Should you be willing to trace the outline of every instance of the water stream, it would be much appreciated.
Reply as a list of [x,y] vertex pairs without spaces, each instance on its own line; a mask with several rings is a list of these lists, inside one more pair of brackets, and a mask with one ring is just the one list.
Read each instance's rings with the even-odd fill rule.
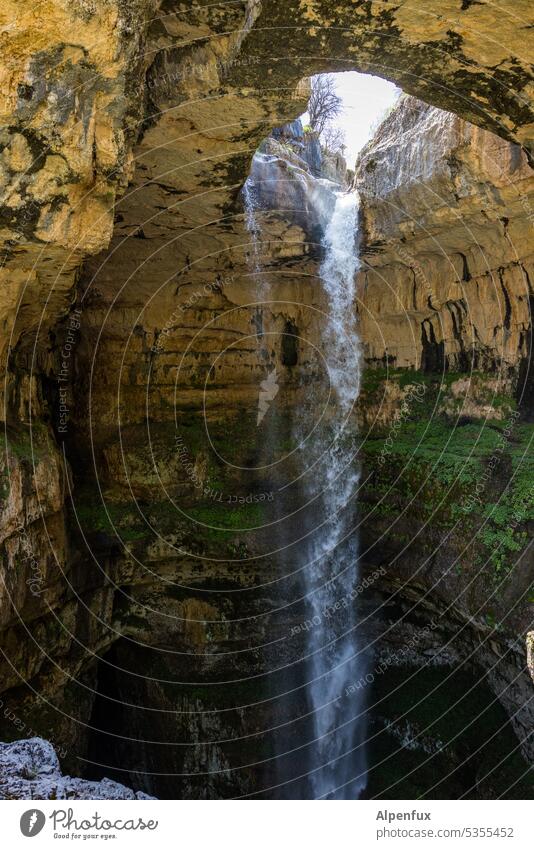
[[356,460],[356,435],[352,412],[359,393],[361,361],[355,314],[355,275],[358,265],[357,246],[358,198],[356,193],[338,193],[333,213],[327,226],[323,242],[324,258],[320,268],[320,278],[329,303],[323,330],[322,346],[328,368],[333,412],[330,422],[318,434],[322,491],[319,497],[321,523],[310,540],[307,565],[303,570],[303,578],[308,596],[312,621],[321,623],[308,631],[308,649],[310,656],[309,699],[313,712],[316,741],[310,772],[310,781],[314,798],[357,798],[365,786],[365,762],[363,749],[364,725],[362,717],[354,719],[363,709],[362,698],[346,695],[350,685],[362,677],[364,666],[357,636],[357,601],[356,597],[358,549],[354,530],[356,507],[355,499],[359,476]]
[[[343,192],[334,184],[301,176],[297,189],[306,192],[306,199],[322,227],[323,257],[318,274],[325,304],[320,343],[327,400],[324,420],[308,440],[309,423],[324,387],[309,395],[309,403],[294,409],[293,435],[296,443],[306,441],[306,449],[298,453],[294,490],[299,490],[295,500],[301,505],[291,529],[279,530],[289,571],[295,570],[299,576],[299,596],[305,599],[307,627],[299,661],[303,669],[307,721],[305,771],[300,774],[299,787],[289,791],[305,798],[357,798],[365,787],[363,694],[347,696],[347,690],[365,674],[365,663],[359,650],[357,619],[358,548],[355,527],[357,486],[359,478],[353,408],[359,393],[361,361],[355,314],[355,276],[358,266],[358,194]],[[272,185],[274,165],[265,156],[253,162],[253,174],[244,189],[245,220],[252,244],[251,266],[258,301],[265,299],[265,286],[261,282],[260,217],[263,181]]]

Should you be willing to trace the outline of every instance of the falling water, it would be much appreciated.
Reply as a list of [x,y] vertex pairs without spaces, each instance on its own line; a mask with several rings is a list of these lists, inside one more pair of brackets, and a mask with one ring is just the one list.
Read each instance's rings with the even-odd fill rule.
[[355,589],[357,582],[357,541],[354,531],[355,498],[359,475],[355,461],[356,436],[351,414],[359,392],[361,357],[355,321],[355,275],[358,265],[357,245],[358,197],[356,193],[339,193],[323,240],[325,255],[320,268],[320,275],[328,301],[328,311],[323,332],[322,347],[326,358],[335,413],[330,424],[319,436],[321,455],[319,466],[322,491],[319,496],[318,523],[308,549],[308,563],[303,571],[312,621],[321,624],[308,630],[309,682],[309,700],[313,715],[315,738],[309,773],[312,796],[316,798],[358,798],[365,785],[365,760],[363,750],[364,725],[360,713],[364,710],[361,698],[347,696],[347,689],[362,676],[364,661],[358,649]]
[[245,214],[245,225],[250,237],[252,252],[250,258],[250,266],[256,278],[261,270],[261,227],[257,217],[257,211],[259,207],[258,190],[254,178],[250,174],[245,183],[243,189],[243,198]]
[[[292,778],[287,791],[308,798],[358,798],[365,786],[363,695],[347,696],[346,691],[365,674],[365,662],[359,649],[355,592],[358,575],[358,554],[355,528],[355,501],[359,476],[356,460],[356,438],[353,410],[359,392],[361,359],[355,316],[355,276],[358,266],[357,238],[358,216],[358,194],[340,192],[335,184],[298,173],[291,175],[295,183],[295,197],[304,196],[303,208],[312,208],[316,218],[322,225],[324,258],[318,274],[327,300],[321,330],[321,349],[327,368],[330,390],[327,416],[307,445],[307,450],[298,453],[296,481],[292,497],[302,505],[295,520],[282,518],[291,513],[290,502],[280,501],[279,544],[290,574],[296,567],[301,580],[300,595],[306,599],[308,620],[317,624],[306,630],[302,664],[305,668],[304,685],[308,716],[312,718],[306,730],[307,769],[298,789]],[[257,154],[243,193],[246,226],[251,240],[250,266],[259,301],[265,297],[261,259],[261,228],[257,213],[280,173],[275,158]],[[309,410],[304,405],[294,412],[293,437],[302,442],[318,398],[309,397]],[[273,439],[267,420],[263,436],[266,442]],[[287,529],[292,520],[293,531]]]
[[333,213],[326,229],[324,240],[325,256],[320,268],[320,274],[329,302],[327,325],[325,331],[325,344],[330,379],[343,416],[348,416],[359,394],[361,365],[355,313],[355,275],[358,268],[357,240],[358,208],[359,199],[356,192],[338,194]]
[[258,154],[256,154],[253,160],[251,173],[245,183],[242,191],[245,216],[245,226],[250,238],[250,243],[252,250],[249,255],[248,262],[256,292],[256,298],[258,302],[252,321],[256,329],[260,357],[266,361],[268,357],[264,336],[264,307],[262,303],[267,297],[268,292],[265,275],[262,274],[262,255],[261,225],[257,213],[260,207],[259,194],[259,188],[253,175],[255,164]]

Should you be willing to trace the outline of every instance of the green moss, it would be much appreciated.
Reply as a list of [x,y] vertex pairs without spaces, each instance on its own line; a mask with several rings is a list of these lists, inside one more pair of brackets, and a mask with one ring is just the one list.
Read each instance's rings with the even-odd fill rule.
[[263,510],[261,504],[223,504],[212,503],[208,504],[196,505],[184,510],[193,522],[200,524],[202,533],[204,535],[213,541],[228,541],[229,537],[261,526],[264,521]]
[[3,430],[0,434],[0,451],[5,455],[10,453],[22,460],[26,460],[36,462],[41,459],[44,454],[50,447],[50,437],[46,425],[39,423],[29,428],[19,428],[16,430],[10,429],[8,433]]
[[438,404],[446,400],[448,405],[460,412],[463,404],[463,397],[454,398],[449,390],[452,384],[460,380],[469,380],[472,392],[481,404],[490,405],[494,410],[505,413],[516,409],[516,402],[512,395],[502,392],[495,393],[493,385],[487,385],[488,380],[493,383],[496,377],[481,372],[473,371],[468,374],[455,372],[427,373],[413,369],[374,367],[365,370],[362,377],[362,393],[375,401],[379,401],[384,391],[385,382],[396,383],[402,390],[410,385],[421,384],[425,386],[425,394],[417,403],[418,408],[430,411]]
[[[458,525],[471,535],[480,524],[480,531],[475,533],[478,565],[489,562],[493,578],[499,580],[511,567],[528,542],[526,523],[534,519],[534,459],[530,449],[534,433],[534,426],[505,417],[501,420],[452,422],[444,415],[436,414],[437,390],[442,400],[451,401],[443,384],[458,379],[459,375],[446,375],[447,381],[428,380],[423,402],[415,401],[408,406],[408,411],[395,430],[390,427],[366,440],[363,449],[366,465],[373,473],[362,496],[372,504],[367,512],[378,517],[390,517],[404,507],[416,514],[417,521],[432,517],[432,527],[446,529]],[[418,373],[407,372],[403,375],[393,373],[393,378],[407,385],[426,378]],[[375,369],[368,386],[382,392],[377,378],[384,375],[384,370]],[[514,404],[508,395],[500,400],[511,410]]]
[[205,447],[207,439],[204,419],[200,416],[184,414],[180,416],[178,427],[172,426],[174,440],[181,439],[185,447],[193,456]]
[[[512,453],[511,474],[510,479],[499,500],[485,504],[483,513],[486,523],[481,533],[481,538],[486,548],[480,559],[486,556],[493,565],[495,573],[498,578],[512,566],[518,555],[528,544],[530,536],[526,524],[534,520],[534,459],[531,452],[525,457],[518,447]],[[532,440],[532,433],[528,442],[528,448]]]
[[[174,429],[173,440],[176,444],[179,439],[193,461],[201,452],[210,457],[215,474],[227,458],[237,458],[232,461],[239,465],[246,465],[246,457],[257,448],[258,432],[254,416],[242,414],[230,417],[225,422],[205,422],[203,415],[180,413],[177,425]],[[239,462],[239,458],[243,458],[243,463]],[[217,454],[223,459],[218,459]]]
[[263,504],[253,503],[232,504],[207,501],[188,504],[180,501],[175,504],[169,499],[147,504],[140,503],[139,510],[134,509],[131,502],[125,504],[104,494],[104,502],[98,501],[91,493],[77,491],[75,495],[74,506],[77,519],[73,516],[72,520],[75,527],[78,521],[85,535],[89,536],[96,533],[105,535],[111,544],[118,540],[126,544],[140,542],[145,545],[159,535],[171,539],[187,551],[204,551],[216,550],[219,555],[243,556],[246,552],[245,536],[247,532],[265,523]]
[[4,501],[8,497],[10,490],[10,476],[7,467],[5,467],[0,470],[0,501]]
[[442,374],[428,373],[414,369],[385,367],[371,367],[364,370],[362,378],[362,390],[370,392],[383,389],[384,383],[388,381],[396,383],[402,388],[415,383],[424,384],[429,387],[446,389],[454,382],[466,376],[464,373],[446,372]]
[[118,537],[125,542],[132,542],[145,538],[149,531],[138,511],[131,511],[126,505],[107,500],[97,502],[92,495],[76,492],[74,502],[74,510],[78,521],[85,534],[104,533],[112,537]]
[[258,436],[258,430],[254,416],[242,414],[234,417],[223,423],[215,423],[210,426],[210,439],[215,449],[222,457],[235,456],[238,452],[242,450],[246,452],[256,448]]
[[49,453],[55,449],[46,425],[40,421],[30,428],[22,426],[16,428],[9,428],[8,433],[3,429],[0,435],[0,501],[8,497],[10,489],[10,474],[6,458],[10,456],[15,457],[20,461],[32,468],[37,464]]

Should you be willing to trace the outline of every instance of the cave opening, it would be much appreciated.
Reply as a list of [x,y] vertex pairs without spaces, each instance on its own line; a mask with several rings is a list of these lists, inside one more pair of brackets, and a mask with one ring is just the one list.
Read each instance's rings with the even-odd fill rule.
[[[252,240],[252,246],[247,255],[247,277],[257,289],[258,301],[268,301],[279,286],[281,291],[286,284],[283,262],[271,261],[272,230],[278,226],[276,221],[292,215],[297,225],[305,231],[302,253],[310,256],[319,263],[324,261],[325,247],[321,239],[335,207],[329,205],[322,220],[315,203],[310,201],[308,187],[296,172],[307,169],[314,180],[338,180],[344,194],[348,191],[354,178],[354,170],[346,160],[356,151],[348,152],[343,137],[344,124],[341,118],[329,128],[328,141],[335,149],[322,148],[318,136],[306,123],[309,116],[304,115],[300,120],[273,130],[272,135],[261,143],[251,169],[251,175],[255,184],[249,192],[249,208],[245,209],[248,233]],[[310,322],[297,311],[282,321],[281,345],[277,352],[272,335],[273,318],[263,306],[255,304],[250,320],[252,336],[257,338],[262,373],[268,382],[264,389],[266,430],[263,431],[261,451],[254,450],[254,466],[265,453],[270,442],[279,440],[283,434],[284,448],[292,448],[299,443],[287,412],[277,405],[287,391],[282,381],[280,386],[276,362],[294,372],[292,387],[301,379],[305,392],[307,386],[318,387],[317,376],[320,372],[320,365],[306,350],[305,329]],[[291,756],[292,747],[299,751],[303,759],[314,758],[314,741],[317,733],[305,716],[317,710],[317,704],[303,696],[311,674],[301,665],[291,676],[282,676],[279,687],[273,687],[270,681],[265,687],[265,696],[271,700],[274,692],[279,699],[297,683],[297,694],[289,704],[276,708],[289,724],[288,742],[280,742],[276,735],[265,735],[260,748],[267,756],[267,761],[277,759],[284,762],[277,772],[269,762],[264,768],[248,771],[249,784],[240,783],[235,773],[225,782],[214,778],[208,792],[224,797],[236,787],[246,787],[260,796],[268,792],[261,788],[281,780],[283,786],[272,792],[290,798],[292,794],[306,798],[311,791],[295,774],[295,765]],[[368,789],[358,789],[352,792],[388,797],[388,788],[393,776],[406,770],[421,757],[422,764],[413,769],[421,775],[421,787],[428,779],[427,767],[428,755],[423,745],[414,761],[411,744],[396,746],[398,718],[374,707],[375,695],[369,712],[362,701],[358,711],[364,710],[374,730],[383,724],[370,748],[370,776]],[[427,745],[435,748],[434,756],[443,769],[442,789],[444,794],[470,793],[476,780],[477,770],[469,765],[460,767],[461,758],[453,743],[444,745],[444,754],[439,748],[441,742],[435,740]],[[97,726],[112,733],[132,721],[129,712],[111,709],[105,695],[116,697],[120,689],[116,674],[111,670],[101,670],[93,718]],[[440,378],[449,367],[446,359],[444,341],[436,339],[433,320],[421,321],[421,372]],[[139,759],[139,768],[131,767],[131,780],[148,791],[169,799],[176,790],[178,779],[142,778],[143,767],[150,761],[155,770],[162,759],[144,750]],[[91,747],[92,758],[97,762],[119,765],[130,758],[131,750],[123,744],[108,746],[105,735],[92,736]],[[323,613],[304,607],[292,622],[289,633],[300,638],[298,652],[317,651],[320,645],[301,640],[309,631],[301,624],[311,622]],[[416,666],[395,671],[401,692],[409,694],[414,692],[413,672]],[[401,253],[400,260],[410,268],[412,276],[409,286],[417,285],[423,275],[409,252]],[[470,283],[471,275],[466,256],[461,254],[458,275],[465,283]],[[372,272],[373,251],[379,252],[382,246],[366,243],[366,271]],[[379,82],[386,87],[387,109],[392,109],[399,93],[392,85]],[[374,122],[369,118],[359,143],[360,149],[372,134]],[[379,369],[376,373],[381,387],[397,369],[387,365],[385,377]],[[370,99],[376,116],[384,109],[370,86]],[[342,79],[351,88],[351,78],[363,76],[349,73],[333,76],[335,85]],[[467,370],[467,360],[461,349],[457,359],[459,374]],[[460,321],[453,310],[454,337],[460,336],[462,331]],[[434,676],[429,670],[427,678],[435,686],[447,687],[447,683],[439,684],[441,673]],[[365,165],[366,173],[377,174],[376,156]],[[469,743],[462,742],[459,752],[473,752],[474,742],[469,738]],[[307,399],[309,407],[316,406],[321,398],[315,387],[314,396]],[[354,103],[345,109],[354,110],[356,123],[360,127],[361,112]],[[166,756],[167,769],[172,772],[179,758]],[[190,785],[184,793],[202,794],[202,789],[192,789],[196,783],[191,777]],[[275,158],[280,164],[280,174],[268,173]],[[344,556],[358,557],[353,540]],[[381,360],[395,365],[399,358],[389,353]],[[213,758],[220,767],[227,762],[218,751]],[[256,658],[268,670],[269,664],[256,649]],[[106,767],[95,768],[94,777],[106,775]],[[270,710],[267,714],[271,725],[276,721],[277,713]],[[157,700],[156,691],[144,695],[148,702]],[[143,719],[139,726],[145,734],[151,725]],[[274,622],[275,629],[287,629],[287,622]],[[490,785],[478,789],[481,794],[493,792]],[[181,740],[187,741],[187,729],[180,727]],[[323,334],[321,345],[327,345],[333,341]],[[329,609],[332,600],[326,598],[322,608]],[[351,736],[351,745],[359,745],[358,737]],[[464,669],[464,682],[473,681]],[[415,727],[420,728],[420,717],[415,717]],[[363,631],[360,636],[364,644],[368,636]],[[292,192],[294,187],[301,193],[297,198]],[[483,695],[487,702],[490,698],[488,689]],[[445,682],[449,681],[449,672],[443,673]],[[334,753],[336,758],[343,762],[342,754]],[[270,451],[269,460],[276,456],[276,451]],[[335,265],[339,266],[340,255],[336,255]],[[269,480],[281,480],[278,473]],[[362,508],[368,508],[366,495]],[[205,694],[199,703],[206,705]],[[113,650],[108,657],[116,660]],[[373,614],[379,623],[381,615]],[[426,679],[423,672],[417,680]],[[286,659],[293,663],[290,652]],[[362,85],[368,80],[374,78],[364,77]],[[364,381],[376,379],[363,376]],[[120,781],[120,769],[115,776]],[[291,269],[291,260],[286,265]]]
[[[287,483],[276,462],[288,456],[289,478],[302,471],[301,455],[318,445],[307,431],[293,426],[291,403],[314,427],[324,410],[327,428],[335,418],[323,386],[325,355],[338,345],[337,328],[345,321],[343,294],[351,273],[346,254],[353,248],[353,230],[361,234],[358,314],[362,324],[362,358],[378,367],[361,371],[344,350],[329,370],[345,410],[345,392],[361,378],[361,422],[357,421],[370,447],[362,459],[357,521],[361,522],[367,557],[362,578],[387,584],[389,577],[372,577],[386,559],[399,567],[389,584],[435,589],[436,605],[451,605],[469,587],[468,618],[484,641],[501,639],[510,598],[479,610],[472,602],[507,578],[508,562],[495,554],[500,544],[494,526],[483,529],[488,545],[475,553],[463,551],[455,536],[448,554],[423,549],[403,555],[412,536],[425,535],[426,545],[450,536],[453,521],[465,509],[470,487],[483,476],[494,444],[483,440],[478,450],[477,425],[497,397],[498,414],[490,426],[496,433],[508,424],[510,386],[488,381],[494,351],[505,336],[512,344],[500,346],[508,358],[519,323],[522,332],[523,419],[531,408],[531,355],[519,299],[505,274],[502,283],[504,326],[487,327],[482,320],[473,335],[478,351],[467,357],[463,314],[473,305],[457,307],[456,280],[482,292],[483,271],[474,249],[469,253],[447,233],[454,272],[449,278],[408,204],[407,223],[396,219],[393,194],[405,178],[411,184],[432,178],[423,169],[415,177],[395,161],[417,121],[413,117],[419,106],[405,109],[403,132],[391,132],[391,169],[379,143],[362,168],[370,184],[363,210],[346,204],[351,227],[343,232],[338,220],[324,245],[321,235],[335,216],[336,204],[324,197],[325,185],[286,179],[291,167],[347,191],[355,179],[355,132],[367,111],[346,105],[354,119],[350,127],[336,120],[323,132],[323,144],[306,117],[275,129],[259,148],[259,156],[279,158],[286,178],[265,182],[270,195],[268,214],[261,206],[252,210],[268,235],[261,255],[249,243],[246,263],[241,255],[245,235],[233,220],[237,199],[230,192],[221,203],[224,216],[205,215],[209,222],[201,237],[198,205],[188,234],[187,207],[173,208],[174,199],[192,191],[173,183],[173,168],[162,175],[157,157],[140,147],[144,158],[133,183],[143,203],[127,194],[117,215],[113,251],[90,262],[80,290],[87,293],[87,321],[78,354],[77,409],[74,410],[66,453],[75,469],[74,506],[106,586],[100,587],[98,569],[80,544],[73,567],[74,594],[89,598],[96,587],[95,618],[121,629],[140,644],[133,647],[119,636],[100,662],[90,722],[111,736],[135,727],[134,740],[111,743],[106,733],[88,735],[92,777],[123,780],[126,761],[130,783],[164,798],[207,793],[212,799],[229,795],[302,793],[299,771],[310,771],[309,754],[319,730],[324,737],[337,730],[330,718],[313,728],[307,714],[320,712],[332,694],[317,686],[312,697],[302,697],[310,680],[325,678],[325,666],[306,667],[303,658],[321,653],[320,625],[334,618],[340,631],[351,628],[363,645],[367,634],[345,614],[354,587],[343,586],[342,570],[328,572],[330,582],[338,581],[335,597],[321,595],[320,582],[307,587],[318,600],[284,608],[271,584],[283,586],[282,597],[296,598],[303,586],[274,558],[262,572],[257,553],[285,512],[302,510],[299,496],[284,495],[273,508],[275,489]],[[491,780],[473,790],[487,764],[477,762],[475,736],[463,735],[457,749],[434,733],[424,697],[420,714],[399,718],[396,703],[376,711],[374,703],[394,680],[408,701],[419,685],[429,700],[438,683],[446,694],[451,683],[447,669],[429,669],[412,681],[420,656],[408,670],[389,661],[368,715],[372,728],[381,728],[378,744],[372,743],[368,764],[358,763],[359,776],[369,770],[368,789],[355,784],[351,775],[346,782],[353,797],[357,792],[387,798],[392,781],[413,767],[420,771],[403,792],[424,792],[433,780],[429,765],[439,761],[443,793],[492,795],[504,788]],[[144,750],[140,740],[149,737],[153,723],[127,702],[133,692],[142,706],[178,705],[205,719],[175,726],[173,742],[190,742],[193,750],[182,772],[203,770],[212,777],[171,777],[185,759],[166,750],[164,754]],[[316,508],[300,523],[310,537],[326,516],[344,516],[350,525],[347,491],[356,483],[345,479],[335,456],[326,471],[342,482],[336,497]],[[261,302],[268,300],[262,284],[271,285],[284,305],[278,315],[255,306],[251,317],[244,306],[254,280]],[[502,534],[502,512],[527,511],[514,490],[512,500],[498,505],[501,534],[508,545],[508,553],[519,550],[522,527]],[[46,408],[59,405],[50,353],[43,353],[42,400]],[[163,654],[180,648],[188,658],[156,671],[153,654],[141,645],[148,634]],[[188,679],[188,667],[202,658],[204,678],[165,691],[165,672]],[[499,751],[506,759],[518,740],[497,706],[489,730],[497,732],[501,726],[507,747]],[[485,374],[475,376],[468,412],[462,412],[462,381],[475,362]],[[327,544],[343,548],[340,565],[358,558],[356,533]],[[135,613],[109,603],[109,594],[136,587]],[[226,171],[219,161],[215,169],[218,189],[226,176],[243,178],[241,150]],[[324,292],[316,281],[343,284],[328,291],[335,319],[323,334]],[[158,681],[138,691],[126,666],[157,672]],[[297,574],[302,565],[287,527],[282,542],[291,554],[285,559]],[[381,111],[376,87],[393,85],[366,76],[370,102]],[[451,678],[458,689],[471,689],[480,669]],[[387,170],[390,179],[387,213],[376,183]],[[273,696],[296,690],[292,704],[273,710]],[[350,747],[346,737],[341,748],[322,751],[342,763]],[[341,699],[367,668],[360,668],[353,681],[336,679]],[[492,694],[488,686],[471,709],[485,711]],[[464,725],[482,734],[477,715],[464,711]],[[334,85],[354,87],[352,72],[334,75]],[[503,691],[522,657],[519,649],[502,680]],[[227,356],[212,370],[209,358],[221,343]],[[446,156],[453,182],[462,168],[462,160]],[[240,741],[240,753],[218,745],[219,736]],[[316,555],[330,568],[329,551],[315,538]],[[431,223],[438,230],[438,216],[422,204],[415,189],[417,210],[425,208]],[[512,149],[514,175],[522,171],[521,150]],[[175,241],[173,226],[184,236],[185,263]],[[443,506],[453,478],[461,494]],[[286,757],[281,789],[274,758]],[[218,140],[194,148],[201,160]],[[254,468],[258,477],[245,485],[242,469]],[[313,795],[326,795],[332,784],[316,783]],[[133,295],[119,291],[126,278],[135,282]],[[442,308],[452,298],[452,329]],[[281,713],[288,735],[274,734]],[[486,574],[475,584],[481,562],[490,563]],[[438,409],[439,422],[417,414]],[[216,738],[216,746],[203,748],[203,735]],[[257,583],[266,584],[265,599],[254,594]],[[95,435],[82,419],[88,406]],[[462,203],[456,182],[450,205]],[[522,431],[509,451],[524,448]],[[140,319],[139,303],[146,299],[151,304]],[[208,184],[205,173],[197,178],[203,194]],[[403,233],[397,244],[387,222]],[[146,773],[163,771],[169,776],[152,780]],[[350,453],[357,445],[352,433],[345,448]],[[429,113],[420,110],[415,117],[424,125]],[[428,296],[441,284],[443,299]],[[447,129],[446,118],[435,119],[439,130]],[[154,292],[164,291],[159,303],[150,302]],[[319,204],[307,188],[323,193]],[[350,745],[358,748],[359,735],[350,736]],[[467,183],[466,172],[459,177],[460,190]],[[374,301],[365,294],[382,288]],[[424,563],[423,575],[409,570]],[[514,222],[514,210],[500,221]],[[207,258],[201,239],[210,240]],[[422,731],[423,746],[412,745]],[[27,466],[27,446],[19,447]],[[527,588],[521,571],[517,585]]]

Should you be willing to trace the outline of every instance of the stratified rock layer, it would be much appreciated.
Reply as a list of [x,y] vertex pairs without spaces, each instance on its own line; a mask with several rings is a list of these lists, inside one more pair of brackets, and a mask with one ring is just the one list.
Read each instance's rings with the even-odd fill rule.
[[366,266],[360,278],[361,328],[367,360],[399,367],[457,371],[473,369],[499,372],[504,377],[523,363],[526,367],[530,351],[531,304],[534,254],[532,238],[534,191],[534,174],[521,150],[462,120],[407,97],[387,119],[359,157],[357,184],[361,193],[364,234],[362,257]]

